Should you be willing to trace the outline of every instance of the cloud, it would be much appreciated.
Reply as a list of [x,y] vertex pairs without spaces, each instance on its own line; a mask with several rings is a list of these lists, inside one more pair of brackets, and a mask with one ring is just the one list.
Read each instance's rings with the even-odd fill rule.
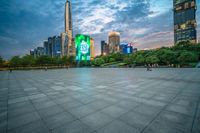
[[[121,32],[121,41],[137,42],[135,46],[141,49],[144,48],[150,48],[162,46],[167,46],[173,44],[173,21],[172,0],[96,0],[72,0],[72,4],[73,24],[74,34],[81,33],[91,35],[95,40],[95,45],[96,53],[100,54],[100,40],[108,40],[108,32],[113,30]],[[60,33],[64,31],[64,9],[66,0],[1,0],[0,5],[0,55],[5,58],[9,58],[12,56],[21,54],[22,55],[28,53],[30,48],[31,49],[42,45],[42,41],[47,39],[49,36],[60,35]],[[197,10],[197,20],[200,21],[200,10]],[[197,0],[198,6],[200,6],[200,2]],[[199,27],[197,32],[200,32]],[[199,33],[198,36],[200,38]]]
[[[147,35],[143,37],[139,38],[135,40],[135,47],[139,48],[140,49],[144,49],[151,48],[149,49],[156,48],[163,46],[172,46],[173,44],[173,32],[171,31],[166,31],[164,32],[156,32],[152,34]],[[162,41],[162,45],[161,43]]]

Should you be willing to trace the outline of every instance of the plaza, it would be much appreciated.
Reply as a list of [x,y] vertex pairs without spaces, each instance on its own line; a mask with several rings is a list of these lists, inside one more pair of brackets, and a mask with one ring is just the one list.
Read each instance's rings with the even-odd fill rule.
[[200,69],[169,69],[153,69],[153,71],[149,72],[142,68],[70,68],[72,69],[41,70],[19,71],[14,71],[11,73],[4,71],[0,72],[0,133],[199,133],[200,131]]

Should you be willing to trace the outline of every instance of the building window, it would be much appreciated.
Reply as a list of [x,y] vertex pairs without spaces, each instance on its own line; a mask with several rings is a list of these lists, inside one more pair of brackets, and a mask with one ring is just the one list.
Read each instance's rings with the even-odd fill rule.
[[181,27],[181,29],[186,29],[186,24],[182,24]]
[[177,8],[176,6],[176,11],[178,11],[182,9],[181,5],[180,7],[179,5]]
[[174,28],[176,31],[178,29],[178,25],[175,25]]
[[195,7],[195,2],[193,0],[191,3],[191,7]]
[[184,7],[185,9],[189,8],[189,3],[185,3]]

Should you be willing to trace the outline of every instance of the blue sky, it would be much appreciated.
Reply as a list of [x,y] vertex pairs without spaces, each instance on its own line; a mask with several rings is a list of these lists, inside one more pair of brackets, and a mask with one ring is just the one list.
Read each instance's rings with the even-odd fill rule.
[[[107,40],[108,32],[113,30],[121,32],[121,41],[134,42],[136,48],[143,49],[154,48],[164,46],[169,46],[173,44],[173,23],[172,0],[72,0],[73,16],[73,23],[74,35],[78,33],[88,34],[95,39],[95,50],[98,55],[100,52],[100,40]],[[50,36],[59,35],[64,31],[64,5],[66,0],[1,0],[0,5],[0,56],[1,56],[7,59],[15,55],[24,55],[29,53],[29,50],[38,46],[42,46],[42,42]],[[197,10],[197,19],[199,25],[200,22],[200,10]],[[199,33],[200,29],[200,26],[198,25],[198,37],[200,41]],[[197,6],[200,7],[200,2],[198,1]]]

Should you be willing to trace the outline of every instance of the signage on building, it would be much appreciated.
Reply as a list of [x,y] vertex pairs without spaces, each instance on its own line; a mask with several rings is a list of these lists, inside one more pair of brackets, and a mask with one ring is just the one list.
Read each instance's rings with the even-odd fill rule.
[[90,50],[91,44],[90,40],[90,36],[82,35],[83,34],[80,34],[76,35],[75,41],[76,47],[76,60],[79,61],[89,61],[90,59],[90,53],[91,55]]

